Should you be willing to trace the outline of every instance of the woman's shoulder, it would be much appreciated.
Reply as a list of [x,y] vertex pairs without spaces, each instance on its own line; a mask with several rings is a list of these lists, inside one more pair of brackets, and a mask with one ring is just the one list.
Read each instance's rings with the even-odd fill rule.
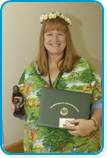
[[40,72],[39,71],[35,60],[33,60],[26,66],[25,71],[27,73],[31,73],[40,74]]
[[80,57],[75,64],[74,67],[80,67],[91,68],[90,64],[87,58],[81,57]]
[[87,72],[92,73],[92,71],[89,63],[87,59],[82,57],[80,57],[75,63],[72,70],[69,72],[64,72],[64,75],[70,76],[74,74],[77,75],[75,74],[80,74],[80,75],[84,73],[89,73]]
[[87,77],[92,76],[93,79],[97,81],[95,82],[101,83],[101,78],[99,74],[98,75],[95,69],[94,69],[87,58],[85,58],[81,57],[77,62],[74,67],[74,70],[77,72],[81,72],[85,74],[87,75],[85,76],[89,76]]

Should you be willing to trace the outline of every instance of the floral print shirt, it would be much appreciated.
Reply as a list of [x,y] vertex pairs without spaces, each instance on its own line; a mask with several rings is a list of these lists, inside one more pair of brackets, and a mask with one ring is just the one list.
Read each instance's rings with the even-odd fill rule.
[[[40,105],[39,96],[41,95],[41,91],[42,87],[49,85],[47,83],[40,74],[34,61],[31,64],[27,66],[27,67],[23,73],[19,82],[20,91],[21,91],[25,98],[25,114],[26,122],[25,120],[24,141],[24,151],[27,152],[41,153],[56,152],[72,152],[76,151],[77,152],[97,152],[100,146],[99,145],[97,134],[97,131],[92,132],[89,136],[81,137],[83,136],[73,136],[65,129],[60,129],[44,127],[40,127],[38,124],[39,113]],[[80,58],[75,64],[71,72],[67,73],[65,72],[53,82],[53,87],[55,87],[59,89],[63,89],[65,90],[82,92],[91,94],[91,102],[92,104],[101,99],[101,81],[99,77],[92,70],[87,60],[83,58]]]

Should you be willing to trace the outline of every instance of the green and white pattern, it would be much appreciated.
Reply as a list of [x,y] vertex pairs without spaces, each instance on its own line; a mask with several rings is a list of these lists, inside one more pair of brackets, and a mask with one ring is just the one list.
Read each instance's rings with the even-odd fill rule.
[[[25,70],[23,73],[19,82],[19,85],[20,89],[24,96],[26,101],[25,104],[26,121],[25,125],[24,136],[24,151],[27,152],[33,152],[37,153],[42,152],[46,153],[49,152],[74,152],[72,151],[81,152],[97,152],[99,148],[100,147],[98,142],[97,131],[92,133],[88,136],[83,137],[79,136],[72,136],[72,135],[68,133],[66,129],[58,129],[42,127],[38,126],[38,121],[40,104],[39,97],[41,94],[41,88],[45,86],[47,86],[47,84],[37,70],[33,61]],[[93,103],[100,99],[101,97],[101,82],[98,76],[94,73],[90,67],[90,66],[86,59],[82,58],[80,58],[76,63],[72,71],[68,73],[64,72],[60,78],[59,77],[54,81],[53,86],[59,89],[62,89],[72,91],[76,91],[88,93],[92,94],[92,98],[91,102]]]

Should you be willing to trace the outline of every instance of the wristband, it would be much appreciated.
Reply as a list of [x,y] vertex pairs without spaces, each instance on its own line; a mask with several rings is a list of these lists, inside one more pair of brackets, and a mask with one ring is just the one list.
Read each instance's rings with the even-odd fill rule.
[[97,122],[93,116],[92,118],[89,119],[92,120],[94,124],[95,128],[96,131],[98,129],[98,125]]

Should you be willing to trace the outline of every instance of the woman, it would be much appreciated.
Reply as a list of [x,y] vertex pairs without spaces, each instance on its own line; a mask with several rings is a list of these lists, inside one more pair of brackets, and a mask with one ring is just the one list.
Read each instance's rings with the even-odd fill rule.
[[92,95],[91,101],[92,105],[101,99],[101,85],[100,81],[92,70],[89,64],[86,59],[79,57],[74,51],[72,44],[71,37],[69,29],[69,25],[71,25],[71,20],[60,13],[56,12],[42,15],[40,19],[42,24],[40,36],[39,54],[36,62],[34,61],[27,67],[23,73],[18,85],[19,85],[21,93],[25,96],[25,115],[26,119],[24,137],[24,151],[27,152],[74,152],[72,151],[81,152],[96,152],[99,150],[100,146],[97,135],[98,129],[101,125],[101,108],[93,108],[91,116],[89,119],[76,119],[63,125],[65,129],[59,129],[42,127],[38,126],[39,111],[40,105],[39,96],[41,95],[41,91],[42,87],[46,87],[51,86],[56,88],[61,89],[72,91],[76,91],[88,93]]

